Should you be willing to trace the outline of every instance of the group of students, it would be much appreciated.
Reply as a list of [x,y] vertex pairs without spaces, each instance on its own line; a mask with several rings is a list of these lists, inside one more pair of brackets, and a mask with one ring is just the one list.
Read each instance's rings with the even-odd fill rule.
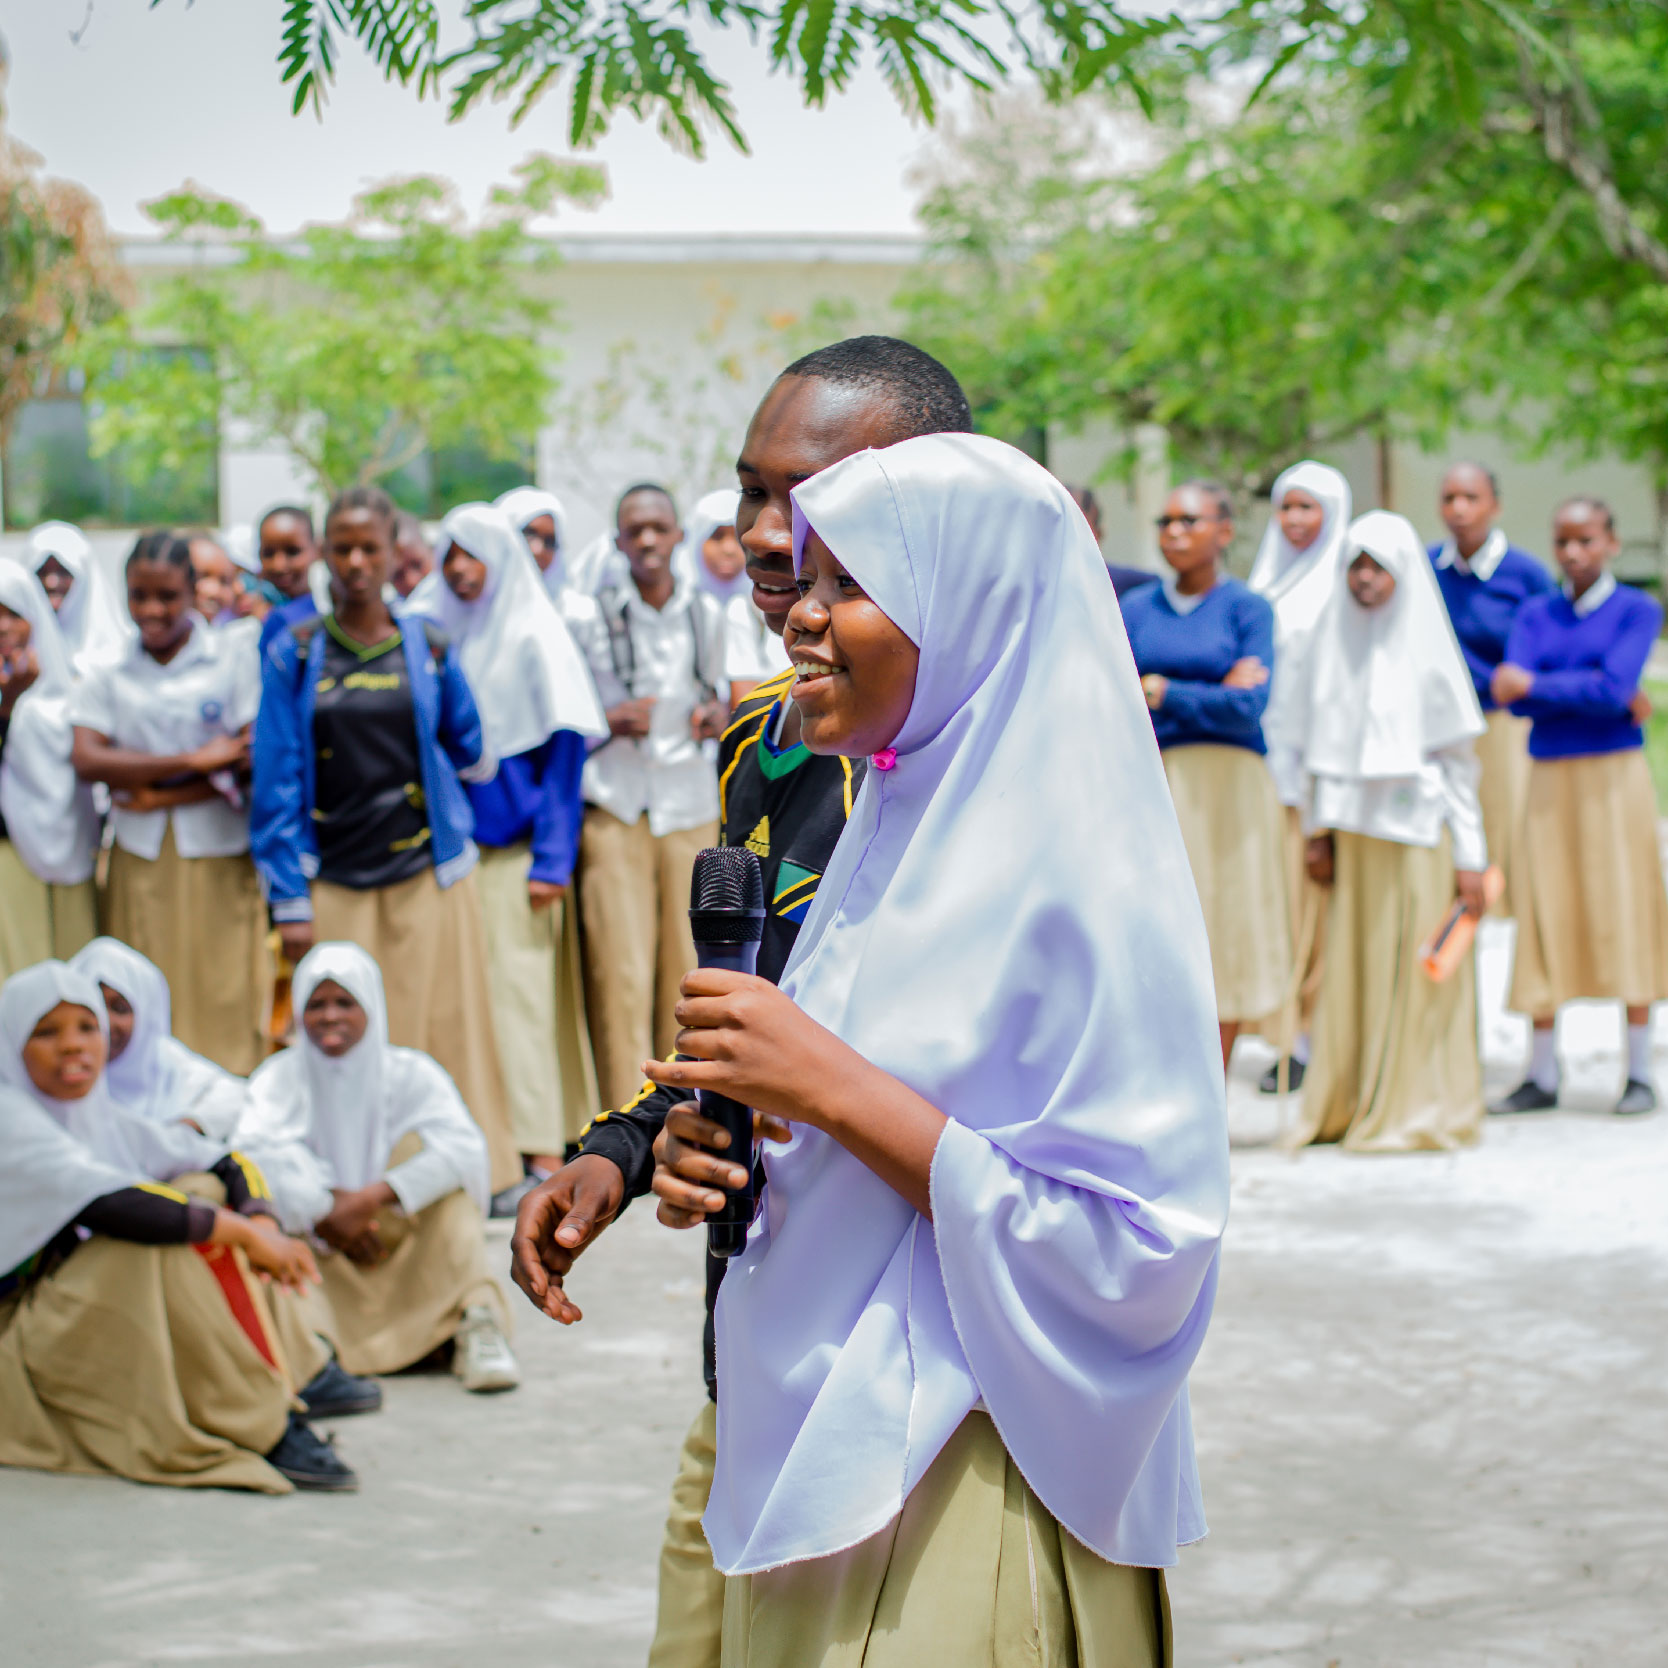
[[1563,583],[1499,531],[1499,488],[1489,471],[1468,462],[1448,470],[1440,492],[1447,539],[1427,551],[1405,518],[1378,510],[1352,518],[1350,488],[1338,470],[1304,461],[1275,481],[1269,523],[1247,584],[1222,570],[1233,532],[1231,500],[1209,481],[1178,486],[1158,519],[1165,578],[1126,594],[1123,613],[1198,886],[1211,941],[1224,1065],[1239,1030],[1253,1027],[1292,1050],[1262,1083],[1302,1088],[1302,1112],[1285,1139],[1378,1151],[1447,1148],[1477,1139],[1484,1115],[1472,962],[1423,963],[1456,899],[1474,920],[1491,911],[1518,922],[1510,1007],[1533,1018],[1534,1049],[1526,1080],[1489,1111],[1546,1111],[1559,1100],[1553,1021],[1563,1003],[1587,998],[1623,1004],[1629,1029],[1620,1114],[1655,1108],[1649,1061],[1650,1006],[1668,995],[1668,901],[1659,864],[1655,797],[1643,752],[1643,671],[1662,622],[1661,606],[1608,572],[1620,545],[1608,505],[1574,496],[1556,510],[1551,540]]

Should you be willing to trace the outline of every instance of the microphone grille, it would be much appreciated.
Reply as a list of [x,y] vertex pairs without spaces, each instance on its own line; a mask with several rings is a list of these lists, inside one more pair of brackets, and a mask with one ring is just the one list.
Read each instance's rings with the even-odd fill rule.
[[762,872],[757,857],[743,846],[702,849],[696,856],[692,875],[690,908],[699,912],[762,912],[764,908]]

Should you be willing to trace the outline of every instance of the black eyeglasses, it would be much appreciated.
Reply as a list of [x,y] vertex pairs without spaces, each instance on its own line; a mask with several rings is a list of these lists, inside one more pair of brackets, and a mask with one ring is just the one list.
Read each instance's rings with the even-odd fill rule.
[[1162,514],[1155,518],[1155,525],[1161,532],[1173,524],[1189,530],[1200,524],[1222,520],[1219,515],[1198,516],[1181,514],[1173,515]]

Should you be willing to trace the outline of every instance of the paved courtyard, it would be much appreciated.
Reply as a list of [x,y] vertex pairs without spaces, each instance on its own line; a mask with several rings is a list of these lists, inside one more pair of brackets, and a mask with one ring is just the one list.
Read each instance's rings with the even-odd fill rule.
[[[1242,1046],[1233,1084],[1234,1210],[1216,1320],[1193,1382],[1210,1539],[1185,1554],[1172,1583],[1182,1668],[1601,1668],[1663,1668],[1668,1646],[1668,1116],[1618,1123],[1601,1110],[1617,1091],[1619,1021],[1597,1009],[1567,1017],[1563,1041],[1572,1111],[1490,1124],[1482,1149],[1462,1155],[1367,1159],[1320,1150],[1289,1158],[1264,1146],[1285,1113],[1251,1089],[1260,1058]],[[513,1396],[477,1401],[440,1376],[389,1380],[385,1412],[336,1427],[365,1484],[356,1497],[254,1498],[0,1471],[0,1662],[7,1668],[114,1668],[266,1662],[306,1668],[613,1668],[641,1664],[650,1630],[660,1517],[677,1443],[698,1402],[699,1248],[636,1206],[585,1261],[575,1287],[588,1319],[566,1333],[521,1308],[518,1343],[529,1383]],[[1493,1085],[1509,1082],[1521,1039],[1497,1009],[1505,948],[1495,935],[1485,950],[1486,1052]],[[495,1262],[507,1258],[507,1231],[493,1229]]]

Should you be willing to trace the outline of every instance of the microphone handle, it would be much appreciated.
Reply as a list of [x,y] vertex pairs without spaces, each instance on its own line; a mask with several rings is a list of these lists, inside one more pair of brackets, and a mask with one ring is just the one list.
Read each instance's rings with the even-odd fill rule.
[[[698,1093],[702,1116],[726,1129],[730,1144],[717,1155],[742,1165],[747,1174],[743,1186],[724,1190],[727,1199],[722,1211],[708,1218],[708,1248],[711,1255],[727,1259],[743,1251],[755,1207],[752,1109],[716,1091],[703,1090]],[[724,944],[696,943],[698,966],[754,974],[758,943]]]

